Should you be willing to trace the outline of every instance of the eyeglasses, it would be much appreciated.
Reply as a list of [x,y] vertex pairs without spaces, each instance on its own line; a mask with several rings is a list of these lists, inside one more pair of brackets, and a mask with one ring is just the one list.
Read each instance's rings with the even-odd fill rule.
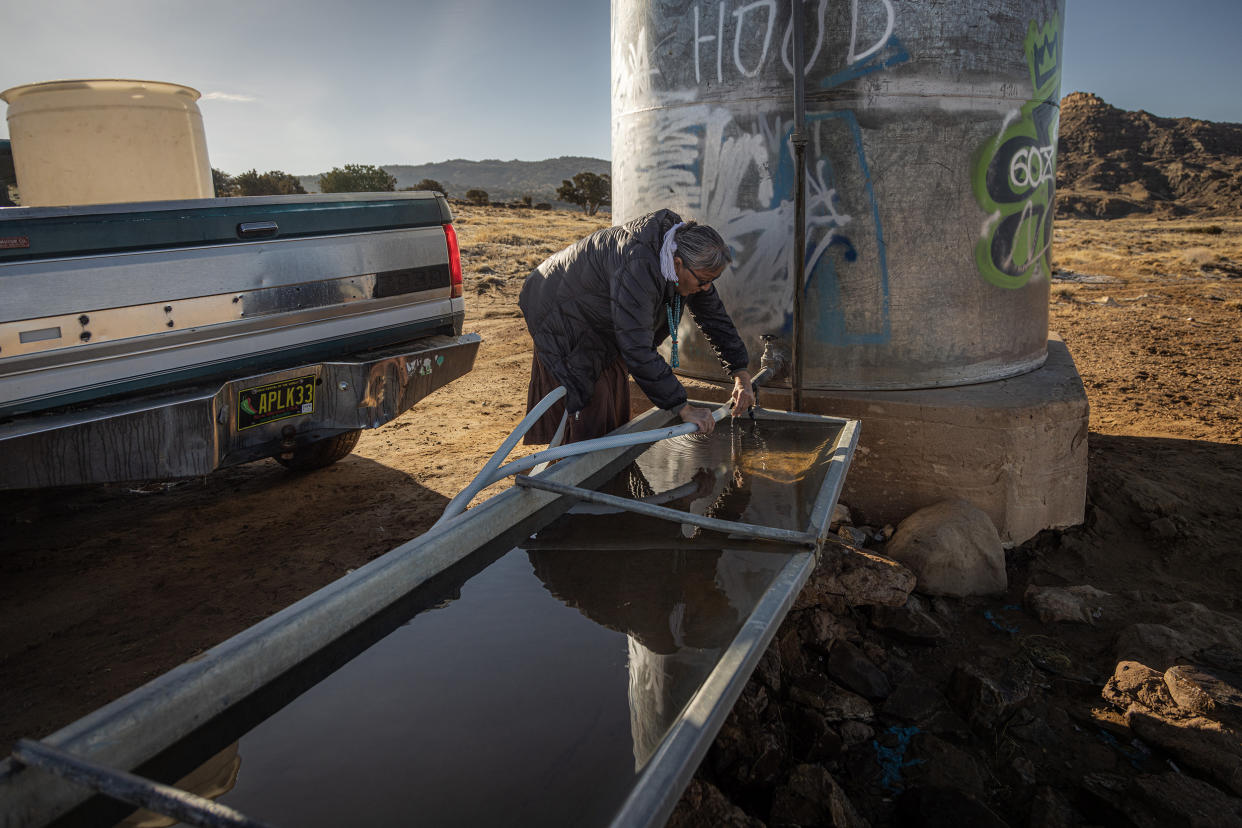
[[683,268],[692,274],[696,280],[699,288],[705,288],[711,285],[712,281],[711,279],[704,279],[697,274],[697,272],[683,264]]

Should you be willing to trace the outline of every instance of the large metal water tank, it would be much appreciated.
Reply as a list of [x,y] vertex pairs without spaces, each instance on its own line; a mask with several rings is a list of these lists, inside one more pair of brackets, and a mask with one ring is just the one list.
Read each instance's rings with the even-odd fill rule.
[[[803,387],[810,390],[925,388],[995,380],[1037,369],[1045,360],[1064,0],[806,0],[801,3],[805,89],[805,283],[800,340]],[[733,247],[736,264],[717,285],[757,364],[764,334],[793,340],[795,213],[793,0],[612,0],[612,94],[613,214],[618,223],[664,206],[717,228]],[[717,361],[687,317],[682,327],[681,372],[705,378],[722,377]]]

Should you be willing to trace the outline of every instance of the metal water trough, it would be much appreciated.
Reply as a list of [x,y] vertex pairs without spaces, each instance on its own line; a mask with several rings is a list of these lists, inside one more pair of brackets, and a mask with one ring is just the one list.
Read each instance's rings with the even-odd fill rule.
[[[255,825],[262,824],[207,800],[132,775],[132,771],[385,610],[408,593],[516,526],[528,531],[547,524],[580,500],[609,500],[609,505],[652,513],[634,501],[619,504],[590,490],[641,454],[646,446],[630,446],[575,456],[554,465],[406,543],[199,656],[40,741],[23,740],[0,766],[0,826],[42,825],[70,811],[99,791],[198,825]],[[819,423],[840,429],[826,456],[827,469],[803,532],[782,530],[769,534],[743,523],[740,536],[788,542],[795,549],[646,764],[612,823],[616,825],[652,825],[666,820],[774,634],[813,569],[858,439],[858,421],[760,410],[761,420]],[[667,426],[670,414],[653,409],[617,432],[632,433]],[[699,516],[664,509],[664,518],[729,532],[730,527],[707,523]]]

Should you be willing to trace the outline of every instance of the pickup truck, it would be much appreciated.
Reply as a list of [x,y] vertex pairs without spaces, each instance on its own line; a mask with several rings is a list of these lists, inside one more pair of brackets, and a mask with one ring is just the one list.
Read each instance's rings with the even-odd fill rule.
[[298,471],[326,466],[350,453],[362,429],[379,427],[473,367],[481,338],[463,332],[464,309],[460,260],[450,209],[442,195],[426,192],[248,197],[66,207],[0,208],[0,489],[175,478],[208,474],[218,468],[268,457]]

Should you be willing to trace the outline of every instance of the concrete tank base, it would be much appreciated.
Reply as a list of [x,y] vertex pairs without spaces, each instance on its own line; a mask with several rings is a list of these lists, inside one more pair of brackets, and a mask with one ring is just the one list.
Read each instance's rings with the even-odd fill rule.
[[[841,499],[856,512],[856,523],[895,525],[917,509],[948,498],[964,497],[990,515],[1004,543],[1020,544],[1045,528],[1062,528],[1083,522],[1087,479],[1088,400],[1080,377],[1065,343],[1053,334],[1048,341],[1048,359],[1042,368],[1007,380],[946,388],[899,391],[817,391],[803,394],[805,411],[862,420],[860,444],[852,462]],[[722,386],[683,378],[692,399],[724,400],[728,394]],[[762,391],[760,401],[764,406],[787,410],[791,398],[787,391]],[[632,408],[637,414],[651,405],[631,379]]]

